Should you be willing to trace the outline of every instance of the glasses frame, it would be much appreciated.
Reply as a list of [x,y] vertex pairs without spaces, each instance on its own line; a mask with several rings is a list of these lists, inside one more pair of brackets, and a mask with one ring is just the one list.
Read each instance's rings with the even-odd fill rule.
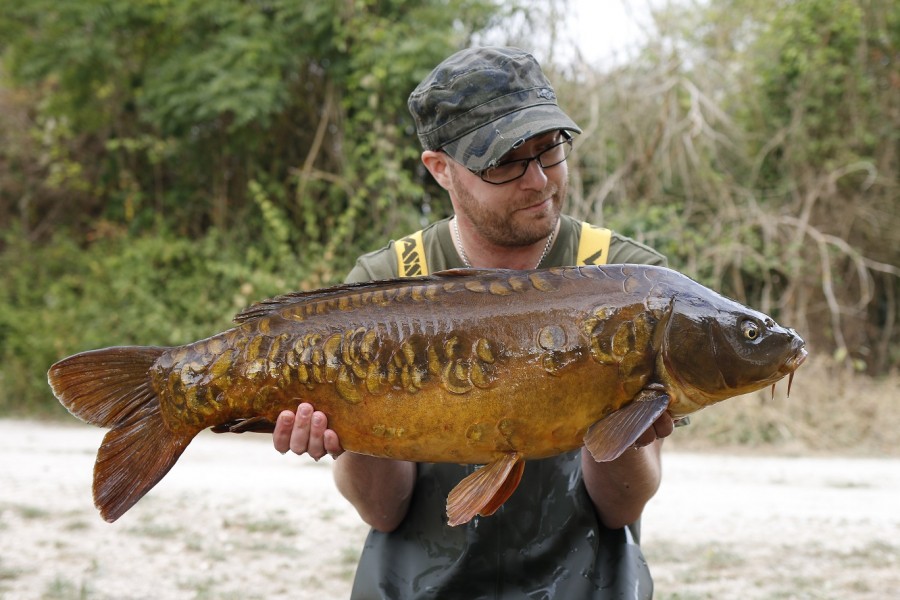
[[[494,185],[502,185],[516,180],[524,176],[527,172],[529,166],[532,161],[537,162],[540,167],[545,170],[565,162],[570,155],[574,148],[573,137],[564,130],[559,131],[564,139],[561,141],[548,147],[532,157],[511,160],[499,163],[490,168],[480,171],[469,170],[486,183]],[[485,174],[489,171],[507,165],[515,164],[516,163],[522,163],[523,165],[521,173],[514,177],[500,181],[493,181],[485,178]],[[562,159],[551,164],[544,164],[540,157],[564,144],[568,144],[568,148],[565,153]]]

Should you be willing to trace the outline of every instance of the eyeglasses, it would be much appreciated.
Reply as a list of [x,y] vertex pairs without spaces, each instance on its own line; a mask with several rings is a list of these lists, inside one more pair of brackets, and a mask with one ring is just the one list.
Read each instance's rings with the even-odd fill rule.
[[565,161],[573,149],[573,139],[568,133],[561,132],[565,139],[549,147],[532,157],[503,162],[480,172],[471,171],[489,184],[499,185],[507,183],[522,177],[527,171],[530,162],[535,161],[544,169],[555,166]]

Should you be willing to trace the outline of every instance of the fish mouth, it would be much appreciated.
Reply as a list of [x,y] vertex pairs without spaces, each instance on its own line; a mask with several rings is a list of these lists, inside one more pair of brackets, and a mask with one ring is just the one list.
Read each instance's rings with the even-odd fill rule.
[[809,354],[805,346],[801,346],[794,355],[787,360],[785,364],[785,370],[788,371],[793,372],[803,364],[807,358]]
[[[793,356],[788,359],[782,367],[781,372],[788,375],[787,393],[786,395],[789,399],[793,380],[796,370],[804,363],[808,356],[808,352],[804,346],[801,346]],[[774,399],[775,384],[773,382],[772,389],[772,394]]]

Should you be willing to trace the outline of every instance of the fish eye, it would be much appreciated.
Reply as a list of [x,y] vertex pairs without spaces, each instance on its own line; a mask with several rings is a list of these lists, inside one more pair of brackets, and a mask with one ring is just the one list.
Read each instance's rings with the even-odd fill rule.
[[752,341],[757,340],[761,334],[760,326],[754,321],[746,318],[741,324],[741,331],[745,339]]

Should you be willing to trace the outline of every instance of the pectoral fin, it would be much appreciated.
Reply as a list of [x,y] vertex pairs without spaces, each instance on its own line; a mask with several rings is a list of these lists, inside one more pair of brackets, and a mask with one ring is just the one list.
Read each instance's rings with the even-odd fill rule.
[[668,395],[658,390],[644,390],[630,403],[590,426],[584,438],[585,445],[597,462],[606,462],[616,459],[638,439],[656,420],[667,409],[670,399]]
[[524,461],[519,453],[511,452],[484,466],[465,478],[450,491],[447,503],[448,525],[455,526],[468,522],[477,514],[488,516],[492,514],[508,499],[518,486],[524,469]]

